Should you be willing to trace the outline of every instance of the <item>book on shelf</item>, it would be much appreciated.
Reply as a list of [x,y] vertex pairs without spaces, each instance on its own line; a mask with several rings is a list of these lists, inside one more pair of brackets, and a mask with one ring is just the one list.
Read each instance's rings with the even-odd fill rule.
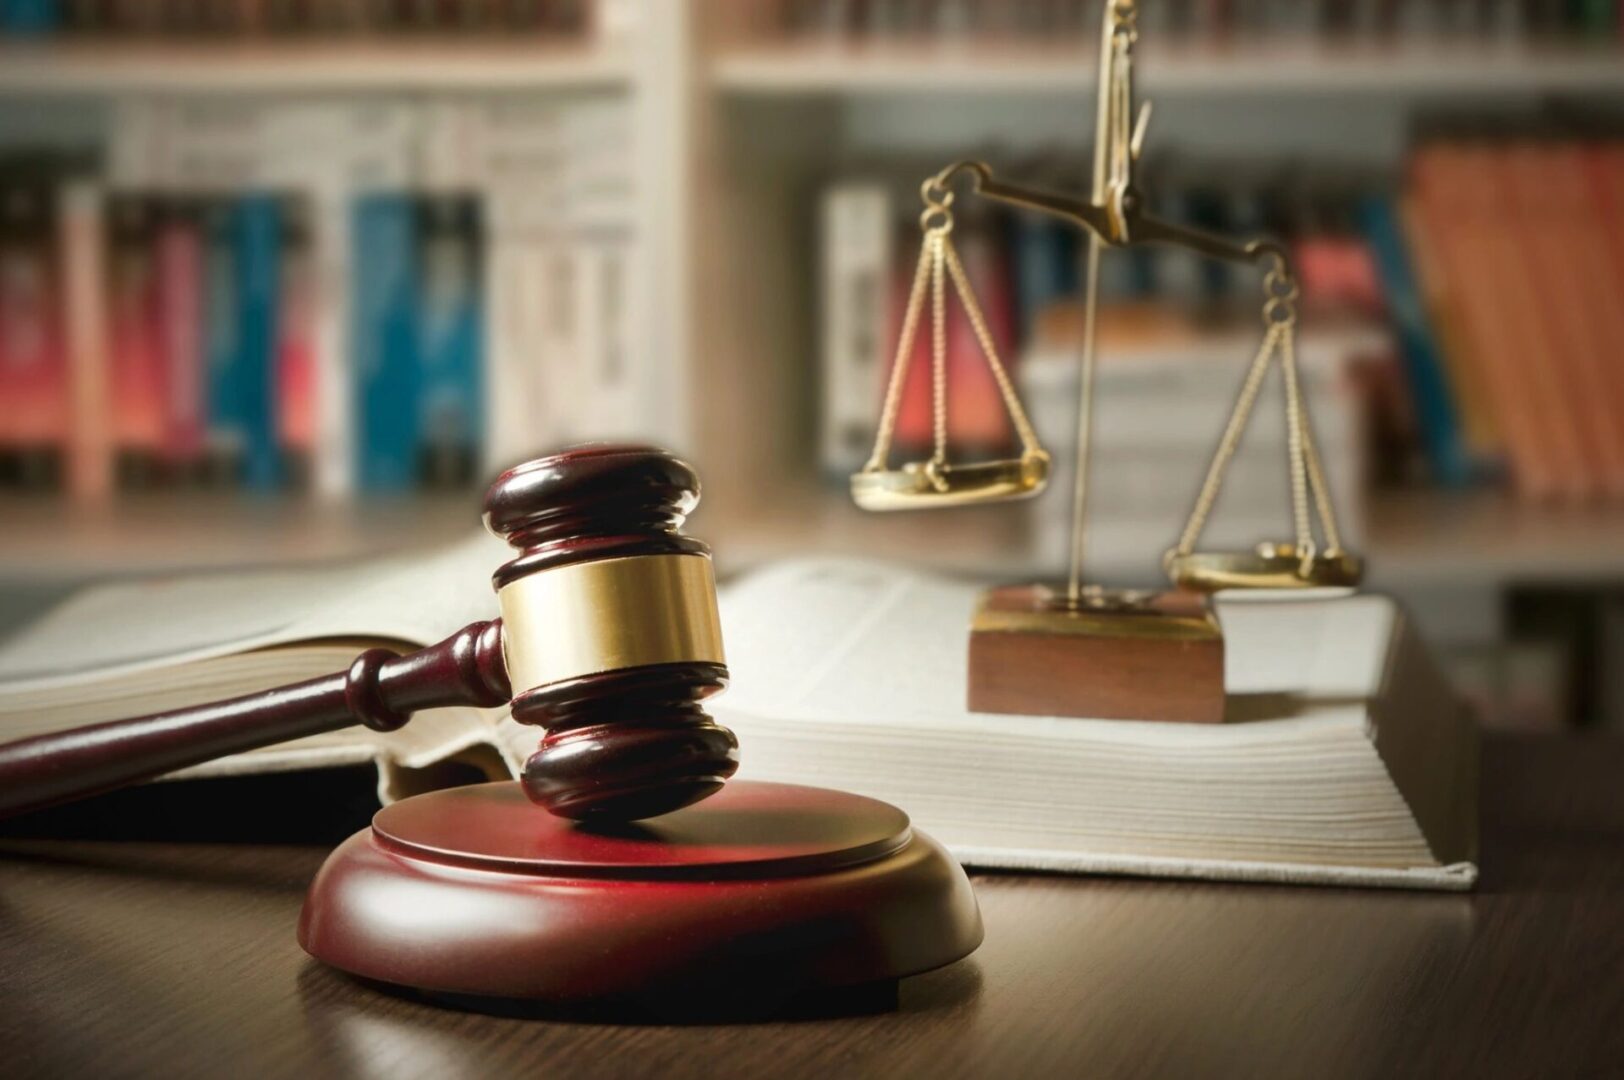
[[834,183],[821,196],[821,275],[820,302],[823,309],[820,430],[820,456],[824,470],[832,475],[850,474],[863,466],[873,442],[876,406],[886,374],[883,359],[894,348],[892,302],[894,216],[889,190],[882,184],[854,180]]
[[[742,776],[837,787],[893,801],[971,866],[1446,889],[1469,888],[1475,877],[1475,732],[1394,603],[1380,596],[1305,595],[1289,599],[1220,598],[1232,716],[1219,726],[974,715],[964,708],[967,625],[979,588],[878,564],[813,560],[781,564],[721,588],[720,604],[733,684],[712,708],[741,738]],[[421,647],[496,611],[487,576],[506,549],[484,535],[429,555],[402,556],[374,565],[173,578],[91,587],[0,648],[0,736],[14,738],[220,699],[342,669],[362,647]],[[513,775],[538,743],[539,730],[515,724],[500,710],[441,709],[425,712],[395,733],[346,728],[184,769],[175,779],[375,763],[383,802],[435,783],[434,765],[455,757],[497,778]]]
[[[310,489],[323,497],[459,485],[564,441],[644,437],[665,412],[652,396],[659,362],[635,335],[643,280],[631,196],[629,106],[623,99],[566,101],[472,95],[425,103],[164,99],[133,98],[115,103],[105,166],[97,173],[44,153],[0,160],[0,184],[12,209],[0,246],[13,272],[0,305],[9,334],[0,414],[0,486],[59,487],[65,449],[115,475],[119,489],[208,484],[262,491]],[[92,438],[68,403],[72,388],[98,379],[108,385],[110,439]],[[77,351],[70,366],[61,340],[69,332],[108,347]],[[100,287],[101,297],[71,299],[57,277]],[[68,183],[81,186],[76,213],[56,209]]]
[[358,199],[354,207],[352,267],[356,268],[352,289],[351,333],[357,392],[357,487],[370,492],[399,492],[413,487],[417,449],[419,363],[417,328],[418,295],[415,273],[415,207],[405,194],[373,193]]
[[102,199],[93,182],[75,181],[64,185],[59,196],[63,321],[71,389],[68,453],[68,486],[75,496],[88,503],[105,499],[113,488],[113,466],[110,385],[107,236]]
[[48,487],[60,478],[70,422],[70,366],[65,347],[61,306],[63,296],[57,232],[57,196],[47,162],[24,159],[0,177],[0,477],[28,488]]
[[1411,400],[1433,479],[1442,486],[1458,488],[1470,483],[1476,472],[1460,415],[1461,407],[1451,389],[1442,349],[1432,325],[1417,274],[1405,244],[1400,211],[1392,198],[1372,195],[1362,206],[1363,225],[1380,264],[1387,313],[1399,342]]
[[1412,156],[1404,199],[1408,246],[1436,326],[1452,395],[1459,405],[1467,444],[1504,456],[1514,491],[1528,500],[1582,502],[1616,500],[1624,490],[1624,427],[1616,418],[1624,403],[1624,387],[1611,360],[1624,338],[1624,318],[1610,299],[1624,289],[1624,252],[1615,241],[1624,225],[1624,214],[1611,196],[1605,162],[1611,143],[1604,141],[1439,138],[1421,145]]

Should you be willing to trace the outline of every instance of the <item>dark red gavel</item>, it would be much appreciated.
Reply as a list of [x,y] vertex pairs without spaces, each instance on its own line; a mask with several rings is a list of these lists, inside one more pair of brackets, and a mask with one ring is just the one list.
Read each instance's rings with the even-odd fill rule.
[[678,530],[699,499],[698,477],[689,465],[657,448],[602,445],[577,448],[514,468],[497,479],[485,497],[485,524],[521,552],[493,576],[502,618],[470,625],[435,646],[401,656],[377,648],[360,654],[347,671],[231,700],[44,735],[0,746],[0,817],[66,802],[230,754],[360,723],[382,732],[399,728],[417,710],[449,706],[495,707],[510,702],[514,719],[545,729],[539,750],[527,760],[522,781],[529,798],[560,817],[625,820],[653,817],[702,799],[719,789],[737,768],[737,742],[730,731],[711,722],[700,703],[727,683],[709,551]]

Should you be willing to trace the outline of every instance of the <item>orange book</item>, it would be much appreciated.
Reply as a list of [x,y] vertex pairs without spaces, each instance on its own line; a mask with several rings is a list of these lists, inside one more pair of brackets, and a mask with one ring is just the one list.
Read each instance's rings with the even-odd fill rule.
[[61,287],[53,188],[43,177],[24,175],[0,188],[0,449],[22,482],[31,487],[53,480],[67,441],[69,422],[69,379],[61,325]]
[[153,473],[163,444],[166,384],[156,310],[156,267],[152,243],[151,202],[142,196],[114,194],[108,203],[107,300],[109,308],[108,358],[113,407],[111,431],[121,471],[130,479],[130,474],[144,476]]
[[1500,301],[1518,358],[1508,366],[1519,406],[1532,413],[1535,434],[1552,476],[1551,496],[1578,501],[1592,496],[1599,485],[1568,385],[1566,353],[1570,347],[1551,308],[1551,289],[1537,267],[1536,256],[1542,246],[1548,208],[1523,207],[1518,203],[1519,162],[1532,148],[1522,144],[1496,146],[1484,149],[1478,180],[1489,188],[1490,216],[1483,226],[1492,240],[1485,269],[1500,281]]
[[[928,285],[919,315],[907,374],[902,389],[893,440],[893,462],[929,456],[933,442],[933,405],[931,297]],[[900,339],[916,266],[909,260],[896,266],[893,280],[888,359],[894,359],[896,345]],[[887,367],[884,374],[888,384],[892,371]]]
[[91,181],[72,182],[63,189],[60,202],[63,322],[72,400],[68,465],[68,484],[75,497],[88,501],[104,499],[112,488],[112,448],[109,424],[105,242],[101,192]]
[[[970,460],[1009,452],[1013,438],[1012,426],[999,387],[968,315],[949,279],[947,283],[947,330],[948,414],[950,453],[955,460]],[[958,238],[956,245],[966,276],[983,315],[989,333],[1010,378],[1015,379],[1014,318],[1011,277],[992,238],[983,230],[972,230]]]
[[1595,269],[1588,281],[1587,297],[1607,359],[1608,384],[1607,399],[1613,416],[1624,417],[1624,300],[1624,204],[1624,140],[1588,146],[1582,153],[1589,205],[1584,212],[1588,223],[1587,233],[1594,249],[1587,264]]
[[1624,350],[1624,279],[1617,271],[1608,250],[1606,233],[1596,227],[1604,211],[1591,186],[1585,145],[1572,141],[1540,150],[1541,167],[1528,170],[1531,182],[1526,195],[1556,210],[1544,235],[1541,269],[1553,293],[1548,310],[1565,324],[1570,353],[1571,394],[1596,453],[1596,467],[1601,493],[1613,499],[1624,497]]
[[1418,151],[1412,165],[1417,215],[1427,233],[1437,239],[1439,272],[1448,278],[1459,314],[1463,362],[1476,370],[1497,428],[1502,432],[1515,488],[1532,499],[1554,496],[1560,488],[1561,461],[1541,431],[1544,408],[1530,399],[1521,371],[1538,346],[1530,343],[1528,320],[1516,317],[1515,283],[1500,264],[1518,258],[1514,242],[1506,236],[1497,186],[1489,174],[1489,152],[1459,144],[1437,144]]
[[1609,357],[1587,297],[1596,268],[1596,233],[1585,212],[1588,205],[1579,148],[1574,144],[1523,143],[1503,152],[1514,222],[1525,254],[1523,265],[1532,283],[1528,298],[1543,323],[1547,351],[1540,362],[1555,380],[1554,392],[1564,422],[1578,444],[1582,462],[1567,491],[1580,497],[1619,492],[1618,479],[1624,475],[1624,429],[1609,400]]
[[1480,461],[1503,461],[1506,454],[1505,442],[1488,399],[1480,364],[1470,355],[1457,293],[1451,277],[1442,268],[1442,243],[1435,222],[1421,210],[1417,193],[1406,189],[1399,198],[1399,211],[1406,243],[1428,320],[1433,326],[1450,387],[1459,410],[1464,438],[1472,456]]

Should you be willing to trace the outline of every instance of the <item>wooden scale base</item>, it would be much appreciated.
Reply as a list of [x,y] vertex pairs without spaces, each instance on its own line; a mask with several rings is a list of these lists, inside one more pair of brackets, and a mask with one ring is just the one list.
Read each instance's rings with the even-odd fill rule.
[[299,942],[313,957],[355,976],[437,994],[569,1004],[672,1000],[674,995],[762,993],[776,997],[891,981],[948,964],[974,951],[983,937],[979,911],[965,873],[934,840],[912,829],[905,813],[877,800],[816,788],[736,780],[705,801],[645,822],[592,827],[547,814],[531,803],[516,782],[446,789],[392,804],[332,853],[312,884],[300,919]]
[[1032,585],[988,590],[971,619],[968,670],[968,706],[972,711],[1004,714],[1213,723],[1221,722],[1225,711],[1224,648],[1221,630],[1206,597],[1190,592],[1132,593],[1087,590],[1074,605],[1064,590]]

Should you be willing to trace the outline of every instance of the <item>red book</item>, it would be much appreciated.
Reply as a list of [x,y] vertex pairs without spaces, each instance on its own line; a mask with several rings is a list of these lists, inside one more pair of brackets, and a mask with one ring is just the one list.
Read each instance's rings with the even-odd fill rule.
[[[933,405],[931,297],[927,278],[926,289],[918,319],[909,369],[903,386],[893,441],[893,463],[930,456],[934,443]],[[891,332],[888,338],[892,360],[900,337],[915,271],[913,262],[896,267],[892,292]],[[886,376],[887,388],[892,374],[888,369]]]
[[64,453],[69,433],[69,378],[61,328],[61,294],[57,263],[52,190],[43,179],[22,178],[0,189],[0,449],[19,478],[30,487],[48,480],[56,471]]
[[1586,296],[1597,333],[1609,359],[1607,400],[1610,414],[1624,424],[1624,364],[1618,359],[1624,352],[1624,308],[1618,299],[1624,295],[1624,140],[1590,145],[1581,152],[1588,200],[1579,212],[1585,219],[1592,249],[1587,256],[1587,265],[1595,269],[1587,282]]
[[59,199],[64,338],[72,389],[71,439],[69,448],[68,481],[73,495],[84,500],[100,500],[110,493],[112,484],[111,433],[109,429],[109,382],[107,347],[108,324],[103,206],[102,192],[90,181],[75,181],[64,188]]
[[[950,454],[957,461],[971,460],[1009,453],[1012,443],[1012,424],[992,369],[967,312],[949,279],[947,283],[948,320],[947,327],[948,419]],[[1013,297],[1010,289],[1011,277],[995,243],[985,230],[968,230],[955,238],[960,260],[993,342],[1011,380],[1015,378]]]
[[168,465],[183,472],[193,469],[201,462],[204,446],[206,389],[203,348],[202,237],[199,219],[190,206],[170,205],[158,217],[155,241],[156,267],[156,317],[164,376],[164,411],[162,455]]
[[111,421],[116,458],[126,481],[153,474],[162,450],[165,424],[166,379],[157,316],[157,279],[153,232],[153,204],[144,196],[121,193],[109,199],[108,278],[108,364],[113,406]]
[[288,467],[286,475],[302,479],[308,475],[315,438],[316,417],[315,382],[315,271],[310,242],[308,208],[298,203],[285,215],[286,229],[282,250],[282,280],[278,321],[276,370],[277,386],[276,412],[279,441]]

